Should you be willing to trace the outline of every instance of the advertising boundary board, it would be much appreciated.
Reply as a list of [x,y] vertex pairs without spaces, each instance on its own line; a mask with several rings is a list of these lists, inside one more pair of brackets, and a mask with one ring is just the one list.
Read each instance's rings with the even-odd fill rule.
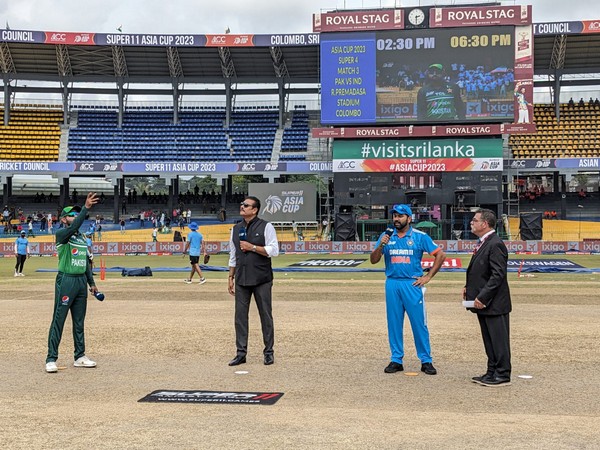
[[[504,241],[510,254],[600,254],[600,240],[588,241],[581,242],[577,241]],[[161,256],[182,254],[184,247],[184,242],[95,242],[94,247],[94,254],[98,256],[129,256],[142,255]],[[375,241],[370,242],[360,241],[345,242],[333,241],[280,241],[280,250],[281,254],[370,254],[374,249]],[[472,253],[476,245],[476,240],[437,240],[436,243],[448,254],[467,254]],[[55,244],[30,242],[30,254],[34,256],[51,256],[56,255]],[[206,241],[206,248],[207,254],[224,254],[229,252],[229,241]],[[14,257],[14,242],[10,241],[0,242],[0,257]]]

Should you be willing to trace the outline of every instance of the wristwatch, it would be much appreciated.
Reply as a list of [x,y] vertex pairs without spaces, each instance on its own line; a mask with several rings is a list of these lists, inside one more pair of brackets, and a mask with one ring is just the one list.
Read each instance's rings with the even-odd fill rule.
[[256,252],[256,245],[253,245],[252,247],[252,251],[255,252]]

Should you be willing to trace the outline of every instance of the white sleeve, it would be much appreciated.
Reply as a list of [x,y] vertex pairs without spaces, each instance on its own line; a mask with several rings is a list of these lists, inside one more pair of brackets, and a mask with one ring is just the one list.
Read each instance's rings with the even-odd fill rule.
[[232,227],[231,234],[229,244],[229,261],[228,266],[231,267],[236,267],[236,250],[234,246],[233,239],[233,229]]
[[265,229],[265,244],[264,248],[270,258],[275,257],[279,255],[279,246],[276,233],[274,227],[271,223],[267,223]]

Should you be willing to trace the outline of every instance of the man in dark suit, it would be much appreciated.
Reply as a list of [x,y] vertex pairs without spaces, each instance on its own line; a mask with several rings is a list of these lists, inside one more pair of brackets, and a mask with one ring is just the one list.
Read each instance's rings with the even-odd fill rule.
[[509,288],[507,278],[507,269],[508,253],[505,245],[495,232],[497,220],[493,211],[486,209],[479,209],[471,221],[471,232],[480,238],[467,270],[466,279],[466,285],[463,290],[463,300],[474,300],[474,307],[470,310],[477,314],[480,326],[485,349],[488,358],[486,375],[472,377],[472,381],[487,386],[503,386],[510,385],[511,369],[509,330],[509,314],[512,308]]

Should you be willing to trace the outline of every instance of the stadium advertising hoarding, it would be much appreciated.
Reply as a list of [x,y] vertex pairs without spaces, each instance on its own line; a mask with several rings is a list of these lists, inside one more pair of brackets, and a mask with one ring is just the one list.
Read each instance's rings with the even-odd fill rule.
[[404,140],[335,140],[333,144],[333,172],[458,172],[481,171],[502,171],[502,139],[406,139]]
[[2,29],[0,33],[0,42],[30,43],[62,45],[133,46],[211,47],[255,47],[319,45],[319,33],[270,34],[266,35],[242,34],[151,34],[105,33],[16,30],[10,30]]
[[[586,241],[581,242],[577,241],[505,241],[509,253],[524,254],[566,254],[573,252],[580,254],[600,254],[600,240]],[[94,254],[107,256],[144,255],[150,255],[154,256],[178,254],[183,253],[185,242],[162,242],[94,242]],[[288,254],[302,253],[317,254],[329,254],[344,253],[367,254],[374,250],[375,241],[350,241],[346,242],[330,241],[280,241],[280,252]],[[436,240],[437,244],[447,253],[472,253],[477,245],[476,240]],[[35,242],[30,241],[30,255],[51,256],[56,254],[56,247],[54,243]],[[207,254],[229,253],[229,241],[205,241]],[[14,258],[14,242],[0,242],[0,257]]]
[[0,175],[9,176],[16,174],[67,174],[71,173],[84,174],[108,174],[141,175],[195,175],[199,174],[208,175],[225,175],[233,173],[267,173],[271,172],[284,173],[332,173],[332,163],[327,161],[270,163],[258,162],[235,163],[167,162],[139,162],[125,163],[109,162],[105,163],[99,162],[42,162],[20,161],[0,161]]
[[274,184],[260,183],[250,183],[248,186],[249,195],[257,197],[261,200],[261,209],[259,215],[261,218],[270,222],[314,222],[316,219],[317,197],[315,185],[310,183],[278,183]]
[[494,124],[460,125],[411,126],[385,127],[343,127],[315,128],[311,129],[312,137],[317,138],[359,138],[408,137],[455,136],[466,136],[473,135],[494,136],[502,134],[530,134],[536,132],[535,124]]
[[409,123],[509,122],[515,119],[516,102],[514,98],[515,82],[525,89],[526,98],[531,98],[533,90],[532,37],[525,30],[532,27],[496,26],[490,27],[390,30],[365,33],[329,33],[321,36],[322,123],[335,125]]

